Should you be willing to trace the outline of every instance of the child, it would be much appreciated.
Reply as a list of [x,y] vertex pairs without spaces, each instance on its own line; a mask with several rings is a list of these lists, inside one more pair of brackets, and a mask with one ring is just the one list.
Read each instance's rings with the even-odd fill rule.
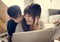
[[19,6],[15,5],[10,7],[7,9],[7,12],[11,19],[7,22],[7,26],[8,36],[8,42],[12,42],[11,37],[12,39],[12,36],[15,31],[16,27],[19,22],[21,22],[22,18],[21,14],[21,10]]

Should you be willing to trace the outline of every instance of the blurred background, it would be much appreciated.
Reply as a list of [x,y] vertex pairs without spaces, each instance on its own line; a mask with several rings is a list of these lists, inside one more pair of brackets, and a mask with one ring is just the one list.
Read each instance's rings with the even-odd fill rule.
[[[26,6],[32,3],[37,3],[41,5],[41,8],[42,8],[41,17],[40,19],[41,19],[41,21],[42,21],[47,24],[53,23],[53,21],[55,21],[57,19],[57,20],[60,20],[60,0],[0,0],[0,33],[3,33],[6,32],[8,30],[6,29],[6,24],[7,24],[7,22],[9,20],[9,16],[7,15],[7,8],[13,5],[17,5],[21,7],[21,10],[22,10],[22,16],[24,14],[23,11]],[[56,19],[55,18],[56,18]],[[47,25],[46,26],[47,26]],[[50,26],[51,26],[51,25]]]

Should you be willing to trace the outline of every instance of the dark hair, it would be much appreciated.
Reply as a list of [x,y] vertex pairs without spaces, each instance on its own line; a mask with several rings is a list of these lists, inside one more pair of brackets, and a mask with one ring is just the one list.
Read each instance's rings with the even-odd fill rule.
[[17,17],[21,16],[21,10],[19,6],[15,5],[10,7],[7,9],[7,11],[8,15],[13,18],[17,18]]
[[33,22],[34,25],[35,19],[38,15],[40,18],[41,12],[41,6],[38,4],[33,4],[35,3],[31,4],[30,6],[26,7],[26,9],[24,11],[24,15],[28,13],[28,14],[32,16],[34,21]]
[[30,25],[27,24],[25,18],[23,16],[22,22],[22,26],[24,31],[30,31]]
[[[35,17],[39,16],[40,18],[41,12],[41,6],[38,4],[32,4],[28,6],[24,9],[24,15],[28,14],[32,16],[34,20],[33,22],[36,22],[35,21]],[[26,31],[30,31],[30,27],[27,23],[26,25],[26,20],[24,18],[22,21],[22,26],[25,32]],[[35,23],[33,23],[33,24],[34,24]],[[26,29],[26,30],[25,31],[25,29]]]
[[28,6],[27,6],[24,11],[24,15],[27,13],[33,17],[33,18],[37,16],[39,16],[40,18],[41,12],[41,6],[38,4],[32,4]]

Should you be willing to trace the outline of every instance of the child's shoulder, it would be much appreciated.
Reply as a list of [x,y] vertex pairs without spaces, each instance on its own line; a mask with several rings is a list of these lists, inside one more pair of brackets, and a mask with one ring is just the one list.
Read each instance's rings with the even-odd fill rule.
[[13,22],[15,22],[11,19],[7,21],[9,22],[7,23]]
[[10,19],[10,21],[9,19],[7,23],[10,24],[17,24],[14,20]]
[[17,24],[17,23],[13,21],[15,20],[10,19],[7,23],[8,26],[16,26]]

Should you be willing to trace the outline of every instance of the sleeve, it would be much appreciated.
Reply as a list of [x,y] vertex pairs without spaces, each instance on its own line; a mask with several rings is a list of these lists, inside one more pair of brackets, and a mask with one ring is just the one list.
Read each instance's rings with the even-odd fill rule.
[[12,26],[12,23],[9,21],[8,20],[7,27],[8,35],[11,36],[12,36],[12,28],[11,30]]

